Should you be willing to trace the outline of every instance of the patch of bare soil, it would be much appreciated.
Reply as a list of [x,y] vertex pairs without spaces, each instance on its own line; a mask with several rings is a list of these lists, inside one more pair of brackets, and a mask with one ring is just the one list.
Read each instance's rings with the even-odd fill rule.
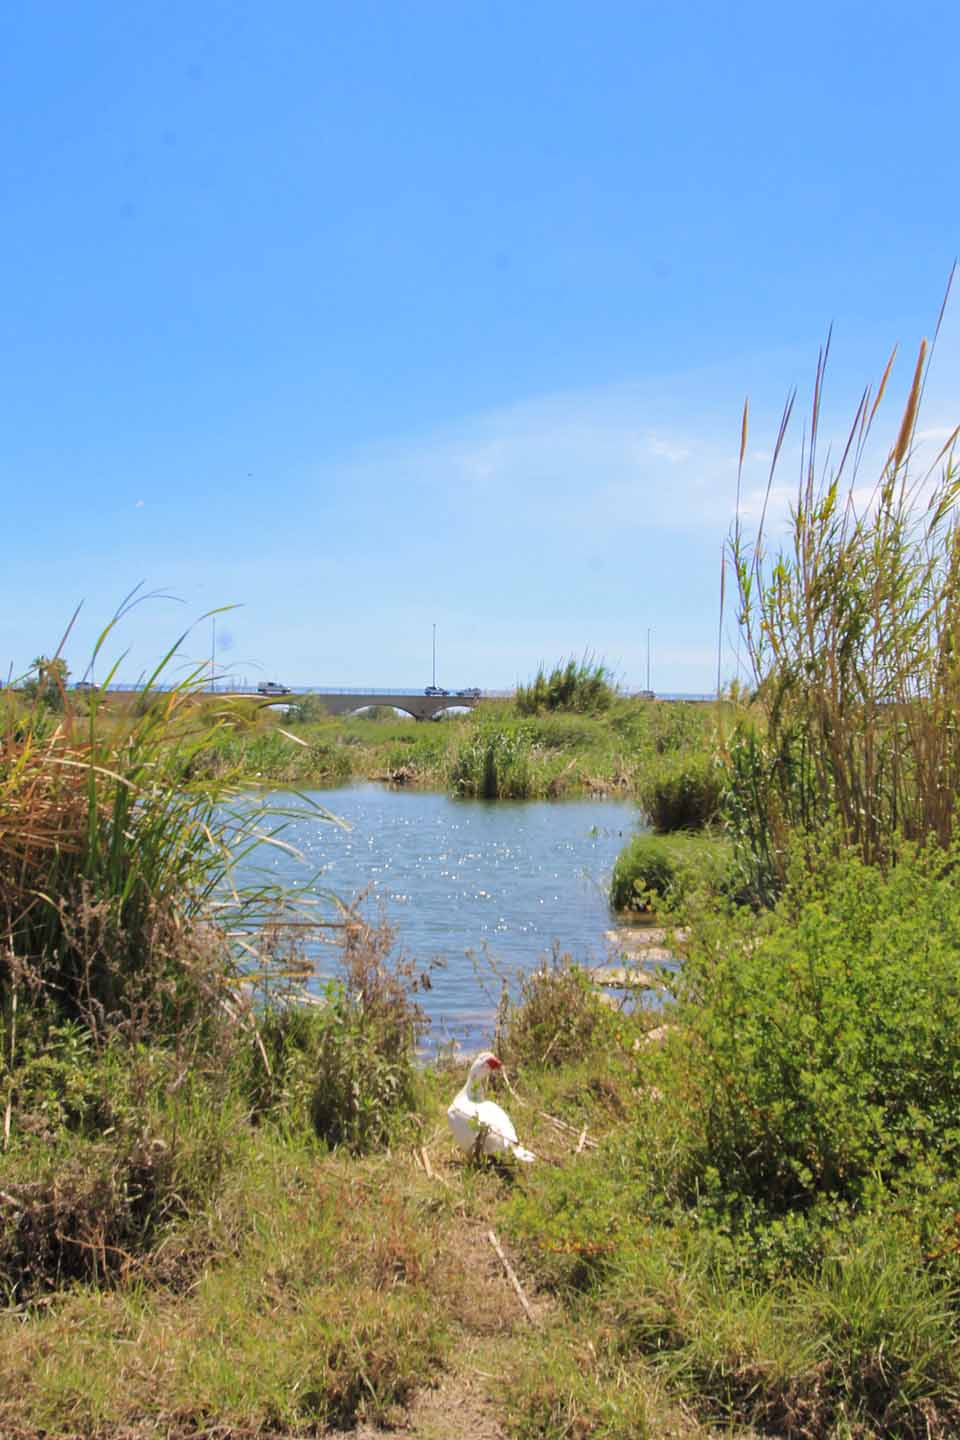
[[[352,1440],[506,1440],[507,1433],[498,1420],[497,1389],[509,1381],[503,1373],[504,1343],[550,1321],[557,1307],[551,1296],[536,1292],[530,1279],[524,1275],[520,1261],[499,1236],[499,1243],[523,1291],[523,1301],[490,1239],[490,1221],[466,1214],[465,1209],[454,1218],[445,1242],[451,1253],[451,1264],[444,1289],[446,1302],[460,1332],[449,1366],[434,1386],[419,1391],[403,1417],[389,1430],[364,1426],[352,1432]],[[464,1164],[440,1146],[430,1165],[430,1179],[450,1191],[459,1191],[459,1176]]]
[[387,1431],[362,1428],[352,1433],[355,1440],[506,1440],[506,1433],[498,1422],[488,1388],[494,1377],[484,1378],[478,1373],[471,1374],[465,1369],[445,1375],[437,1388],[421,1392],[411,1406],[403,1429]]

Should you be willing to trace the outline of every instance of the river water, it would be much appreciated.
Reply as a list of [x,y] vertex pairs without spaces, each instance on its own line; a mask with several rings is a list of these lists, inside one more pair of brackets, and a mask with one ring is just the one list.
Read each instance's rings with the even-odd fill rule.
[[[499,984],[497,971],[513,978],[533,968],[556,945],[582,963],[605,963],[609,948],[604,935],[614,921],[606,897],[614,860],[638,824],[639,813],[632,803],[609,800],[526,802],[458,800],[445,795],[366,783],[310,792],[312,798],[349,824],[348,830],[314,819],[295,819],[282,834],[304,857],[299,861],[279,850],[260,850],[258,869],[290,887],[327,889],[347,901],[366,891],[361,911],[375,922],[382,913],[396,932],[396,948],[421,966],[432,964],[430,989],[421,998],[432,1025],[426,1044],[430,1050],[453,1040],[468,1048],[489,1040]],[[268,804],[297,805],[296,797],[279,791],[264,798]],[[318,970],[334,973],[331,952],[319,952]]]

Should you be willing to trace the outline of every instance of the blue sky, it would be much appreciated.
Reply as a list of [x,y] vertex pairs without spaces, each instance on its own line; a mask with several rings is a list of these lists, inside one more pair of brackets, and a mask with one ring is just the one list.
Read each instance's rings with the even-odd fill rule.
[[[435,623],[442,683],[506,687],[563,656],[593,650],[628,684],[643,684],[648,626],[657,689],[700,692],[715,683],[719,558],[733,509],[742,397],[753,406],[748,490],[759,488],[785,392],[796,383],[808,395],[820,342],[834,323],[829,417],[838,426],[899,341],[898,386],[907,386],[919,337],[931,332],[958,241],[957,126],[952,70],[960,22],[955,5],[847,4],[443,3],[84,3],[7,7],[0,49],[3,304],[0,308],[0,470],[6,526],[0,580],[0,668],[17,673],[54,646],[77,602],[85,602],[65,654],[81,674],[96,634],[137,581],[178,598],[139,605],[116,634],[131,679],[210,606],[238,605],[217,623],[223,669],[294,684],[428,684]],[[933,438],[960,418],[960,294],[946,323],[923,421]],[[199,623],[183,645],[186,658],[209,654],[210,623]]]

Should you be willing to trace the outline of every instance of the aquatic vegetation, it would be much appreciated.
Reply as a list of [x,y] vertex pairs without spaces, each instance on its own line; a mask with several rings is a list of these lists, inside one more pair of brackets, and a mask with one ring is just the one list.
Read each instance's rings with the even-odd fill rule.
[[528,799],[533,792],[533,772],[536,763],[530,734],[520,725],[504,726],[494,723],[480,725],[460,745],[451,761],[448,773],[450,786],[455,794],[486,799]]
[[719,762],[708,752],[701,751],[691,754],[671,753],[654,764],[644,766],[637,788],[637,798],[654,831],[661,834],[676,831],[704,830],[719,819],[722,796],[725,786],[725,778]]
[[732,847],[722,836],[676,832],[668,835],[641,833],[634,836],[617,857],[610,885],[610,904],[617,910],[678,912],[696,900],[700,904],[736,893],[736,872]]

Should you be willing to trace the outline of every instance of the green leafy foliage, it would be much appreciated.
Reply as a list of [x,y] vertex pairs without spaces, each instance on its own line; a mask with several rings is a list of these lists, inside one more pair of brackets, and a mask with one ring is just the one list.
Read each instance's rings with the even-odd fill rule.
[[416,1045],[427,1024],[415,996],[429,978],[404,959],[392,957],[393,933],[385,924],[375,928],[350,919],[341,933],[343,976],[329,980],[320,995],[303,996],[295,992],[289,1003],[271,1005],[257,1018],[258,1044],[248,1049],[243,1085],[256,1114],[297,1135],[308,1129],[326,1143],[360,1155],[381,1147],[395,1137],[404,1116],[417,1104]]
[[556,665],[548,675],[542,665],[530,685],[517,687],[515,698],[516,709],[521,715],[536,714],[542,711],[568,710],[584,713],[594,713],[609,709],[613,702],[616,693],[611,674],[606,666],[586,654],[579,660],[572,658]]
[[288,704],[285,717],[284,724],[293,727],[321,722],[328,718],[328,713],[321,696],[313,694],[299,695]]
[[916,851],[908,846],[888,876],[849,853],[834,858],[826,844],[799,859],[788,890],[769,921],[727,918],[692,950],[679,983],[687,1045],[669,1048],[661,1062],[672,1084],[699,1098],[692,1126],[700,1175],[711,1173],[723,1194],[744,1196],[773,1215],[804,1207],[821,1195],[866,1204],[875,1193],[929,1186],[956,1173],[960,1157],[960,994],[956,982],[956,957],[960,944],[960,896],[955,883],[956,852],[943,853],[933,843]]

